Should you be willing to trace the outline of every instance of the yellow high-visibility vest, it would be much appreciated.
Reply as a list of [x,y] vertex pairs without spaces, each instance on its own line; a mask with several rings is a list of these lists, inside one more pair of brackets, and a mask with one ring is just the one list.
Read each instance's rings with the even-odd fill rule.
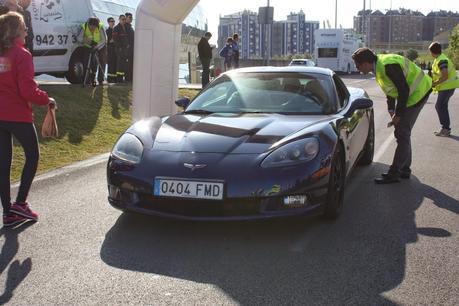
[[459,88],[459,78],[456,72],[455,66],[451,60],[447,56],[442,53],[434,60],[432,68],[432,77],[433,81],[438,81],[441,77],[441,71],[438,65],[441,61],[446,60],[448,63],[448,79],[434,87],[435,92],[447,90],[452,89]]
[[421,70],[422,69],[408,59],[402,56],[394,54],[383,54],[377,55],[376,70],[376,80],[386,95],[394,98],[398,98],[398,93],[397,89],[393,83],[385,73],[385,66],[391,64],[396,64],[400,65],[409,87],[409,95],[407,103],[407,108],[416,104],[425,96],[432,86],[432,79]]
[[[95,30],[94,33],[90,31],[88,23],[87,22],[82,25],[84,38],[88,38],[92,41],[96,42],[98,44],[101,40],[101,38],[100,31],[103,30],[103,25],[101,24],[100,23],[98,29]],[[90,48],[91,46],[87,44],[84,44],[85,47],[89,47]]]

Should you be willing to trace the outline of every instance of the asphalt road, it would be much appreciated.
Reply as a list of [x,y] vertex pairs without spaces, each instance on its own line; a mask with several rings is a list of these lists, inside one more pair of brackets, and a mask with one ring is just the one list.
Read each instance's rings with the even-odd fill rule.
[[356,76],[346,79],[346,83],[366,89],[375,101],[376,117],[376,156],[373,166],[356,169],[346,188],[344,214],[336,222],[326,222],[318,218],[300,218],[251,222],[202,223],[165,220],[122,213],[108,206],[104,163],[91,163],[65,169],[40,178],[34,183],[29,200],[40,215],[40,222],[15,229],[0,229],[0,302],[13,305],[80,304],[116,305],[120,304],[189,305],[260,304],[399,305],[459,305],[459,162],[459,93],[455,94],[450,105],[454,136],[447,138],[434,137],[433,133],[439,126],[434,106],[436,96],[432,96],[423,110],[413,132],[414,161],[412,179],[398,184],[381,186],[373,184],[373,177],[386,170],[391,161],[395,146],[391,128],[385,128],[388,119],[385,100],[375,81]]

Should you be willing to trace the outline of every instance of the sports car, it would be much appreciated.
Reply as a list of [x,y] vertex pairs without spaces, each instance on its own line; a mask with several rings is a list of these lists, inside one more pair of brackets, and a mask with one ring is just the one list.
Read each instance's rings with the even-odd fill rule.
[[343,197],[346,179],[356,164],[368,165],[372,162],[374,150],[374,126],[373,103],[363,89],[347,87],[337,75],[327,68],[289,66],[285,67],[259,67],[238,69],[224,73],[209,84],[191,101],[185,97],[174,102],[184,110],[166,117],[153,117],[134,123],[119,139],[112,150],[107,169],[109,204],[122,210],[167,217],[197,220],[239,220],[317,214],[330,218],[338,217],[343,208]]

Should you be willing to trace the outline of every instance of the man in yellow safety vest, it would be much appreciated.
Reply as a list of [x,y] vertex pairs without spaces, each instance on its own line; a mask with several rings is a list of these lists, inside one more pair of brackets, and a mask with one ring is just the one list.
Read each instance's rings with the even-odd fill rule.
[[[84,52],[83,56],[84,60],[84,75],[86,75],[86,70],[90,68],[89,77],[89,83],[96,85],[94,80],[96,71],[98,71],[97,75],[97,79],[100,85],[102,85],[104,80],[105,66],[105,56],[103,53],[107,51],[105,47],[106,43],[106,34],[103,27],[98,18],[94,17],[90,17],[83,25],[79,36],[78,41],[82,43],[84,47]],[[93,55],[92,59],[90,64],[89,62],[89,67],[87,67],[91,53],[96,54],[100,61],[101,67],[97,67],[97,63]]]
[[417,66],[413,62],[402,56],[394,54],[385,54],[377,55],[371,50],[367,48],[360,48],[353,53],[352,57],[358,70],[364,74],[374,72],[377,82],[387,97],[388,110],[391,117],[391,121],[389,125],[393,125],[395,128],[394,134],[397,141],[397,145],[392,164],[388,172],[375,179],[375,183],[382,184],[399,182],[401,178],[409,178],[411,173],[412,152],[411,151],[411,131],[421,110],[428,98],[432,90],[432,79],[427,75]]
[[456,88],[459,88],[459,78],[456,71],[454,63],[444,54],[443,55],[441,46],[439,42],[434,42],[429,46],[429,50],[434,59],[431,72],[433,81],[433,89],[434,93],[439,93],[435,107],[436,108],[440,123],[442,126],[441,131],[433,133],[437,136],[449,137],[451,133],[450,118],[448,108],[448,103]]

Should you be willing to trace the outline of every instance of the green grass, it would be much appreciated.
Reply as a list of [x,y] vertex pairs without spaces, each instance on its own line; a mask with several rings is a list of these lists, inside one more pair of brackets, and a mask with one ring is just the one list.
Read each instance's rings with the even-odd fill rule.
[[[49,85],[40,87],[47,91],[58,103],[57,120],[59,131],[59,137],[55,139],[42,139],[41,134],[41,127],[46,111],[46,107],[34,107],[35,123],[39,137],[41,155],[38,170],[38,174],[67,165],[74,162],[83,160],[98,154],[109,152],[121,133],[127,129],[131,123],[132,87],[127,85],[106,86],[93,88],[85,88],[75,85]],[[20,145],[16,141],[14,144],[13,161],[11,177],[13,181],[18,181],[24,162],[24,154]],[[199,91],[181,89],[178,96],[194,97]]]

